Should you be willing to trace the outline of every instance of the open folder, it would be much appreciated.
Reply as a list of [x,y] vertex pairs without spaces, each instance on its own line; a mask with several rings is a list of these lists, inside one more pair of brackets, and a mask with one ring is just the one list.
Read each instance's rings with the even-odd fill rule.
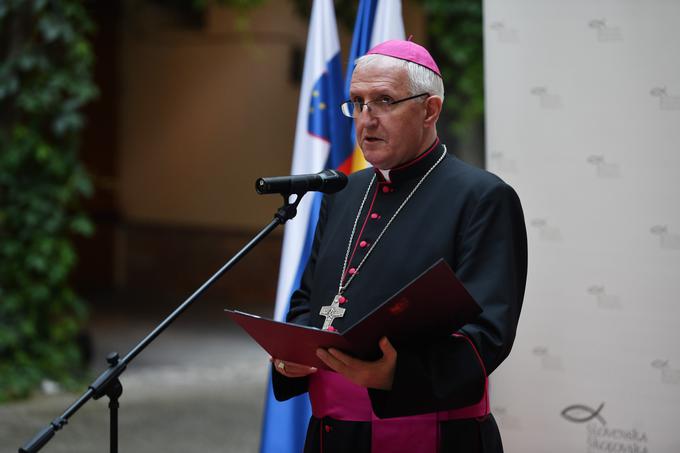
[[381,354],[378,344],[380,338],[386,335],[395,346],[412,343],[419,343],[435,337],[450,335],[480,314],[482,310],[462,285],[446,262],[442,258],[363,318],[341,333],[277,321],[233,310],[224,311],[273,357],[284,360],[325,369],[329,368],[315,355],[318,348],[336,348],[361,359],[372,360],[379,358]]

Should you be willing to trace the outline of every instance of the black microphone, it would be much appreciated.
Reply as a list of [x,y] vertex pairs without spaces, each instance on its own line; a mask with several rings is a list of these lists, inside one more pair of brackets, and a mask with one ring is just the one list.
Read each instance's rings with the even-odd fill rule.
[[316,174],[312,174],[272,177],[260,178],[256,180],[255,187],[258,194],[269,194],[273,193],[288,194],[299,194],[311,191],[317,191],[329,194],[337,192],[343,189],[346,185],[348,180],[346,175],[336,170],[328,169]]

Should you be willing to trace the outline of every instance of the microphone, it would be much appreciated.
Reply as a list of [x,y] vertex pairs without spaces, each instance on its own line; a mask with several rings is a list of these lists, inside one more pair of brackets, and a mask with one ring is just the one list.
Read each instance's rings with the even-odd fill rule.
[[258,194],[270,194],[274,193],[285,194],[298,194],[310,191],[317,191],[329,194],[337,192],[343,189],[346,185],[348,180],[346,175],[336,170],[328,169],[316,174],[312,174],[272,177],[260,178],[256,180],[255,187]]

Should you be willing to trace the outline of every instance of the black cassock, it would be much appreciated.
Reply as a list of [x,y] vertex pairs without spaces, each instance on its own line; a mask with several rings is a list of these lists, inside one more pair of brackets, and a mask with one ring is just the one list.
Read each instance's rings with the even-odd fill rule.
[[[514,190],[495,175],[469,165],[448,154],[430,174],[394,220],[346,290],[345,316],[334,321],[333,326],[342,332],[443,256],[484,312],[474,322],[466,325],[458,332],[471,339],[483,363],[467,340],[453,336],[433,341],[395,345],[398,355],[392,391],[368,389],[373,412],[380,418],[401,417],[468,406],[479,401],[484,392],[485,372],[490,374],[509,354],[515,335],[524,293],[527,265],[526,230],[520,202]],[[350,175],[347,187],[338,193],[325,196],[322,203],[313,248],[298,290],[293,293],[287,321],[321,328],[325,317],[318,315],[321,307],[330,304],[336,294],[350,235],[360,205],[372,177],[376,177],[358,220],[347,269],[356,269],[400,204],[446,150],[438,142],[413,161],[390,171],[389,182],[376,170],[370,168]],[[349,451],[371,451],[371,423],[311,418],[305,451]],[[500,436],[492,415],[480,419],[474,418],[440,422],[439,451],[502,452]],[[273,371],[274,394],[279,401],[308,391],[308,378],[289,379]]]

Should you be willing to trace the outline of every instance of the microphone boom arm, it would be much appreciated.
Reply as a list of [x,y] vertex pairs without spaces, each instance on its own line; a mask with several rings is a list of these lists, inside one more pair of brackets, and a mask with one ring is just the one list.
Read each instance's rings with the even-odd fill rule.
[[88,390],[75,401],[64,413],[38,432],[31,440],[18,450],[19,453],[35,453],[48,443],[58,430],[62,429],[68,422],[69,418],[91,399],[98,399],[104,396],[109,397],[110,421],[110,453],[118,453],[118,399],[122,394],[123,390],[119,378],[130,363],[196,300],[226,272],[230,269],[248,253],[263,239],[278,226],[295,217],[300,202],[304,193],[299,194],[295,193],[296,197],[292,204],[289,199],[292,194],[282,194],[284,203],[274,215],[274,219],[179,306],[165,319],[120,360],[117,352],[112,352],[107,356],[108,368],[88,386]]

